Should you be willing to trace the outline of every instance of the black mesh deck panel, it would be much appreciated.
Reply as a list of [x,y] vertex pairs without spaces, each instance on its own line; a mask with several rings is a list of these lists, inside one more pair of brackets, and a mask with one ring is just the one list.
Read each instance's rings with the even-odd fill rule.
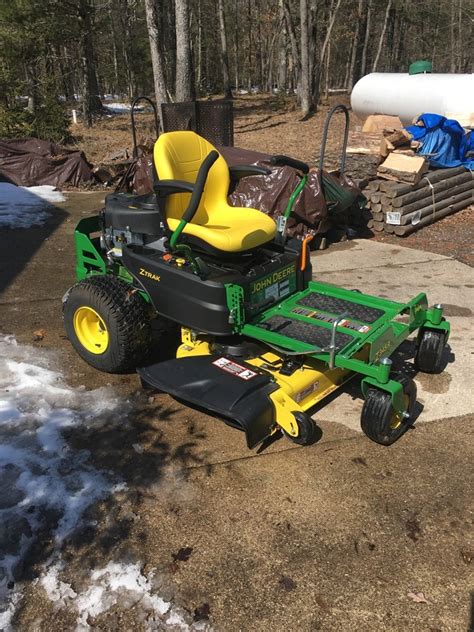
[[321,310],[330,314],[339,315],[345,312],[349,317],[365,323],[373,323],[384,314],[383,310],[363,305],[339,298],[326,296],[316,292],[312,292],[302,299],[298,301],[298,304],[308,307]]
[[[330,344],[331,334],[331,329],[330,329],[293,319],[288,319],[278,316],[273,316],[264,322],[258,325],[259,327],[308,344],[316,346],[325,347]],[[352,335],[338,331],[336,334],[336,347],[340,350],[353,340]]]

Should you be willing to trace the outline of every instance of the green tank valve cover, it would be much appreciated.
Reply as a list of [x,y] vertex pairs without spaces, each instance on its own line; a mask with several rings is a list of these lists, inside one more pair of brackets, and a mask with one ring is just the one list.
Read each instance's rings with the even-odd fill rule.
[[409,74],[411,75],[427,73],[432,73],[432,64],[430,61],[422,60],[418,60],[409,65]]

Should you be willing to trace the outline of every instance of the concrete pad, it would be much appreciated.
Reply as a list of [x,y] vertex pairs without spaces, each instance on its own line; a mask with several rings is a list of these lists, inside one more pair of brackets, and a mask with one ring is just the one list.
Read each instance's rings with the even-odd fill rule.
[[331,246],[328,250],[318,251],[312,255],[313,271],[319,274],[339,270],[352,269],[356,268],[360,270],[391,265],[394,259],[404,264],[450,259],[442,255],[427,252],[401,246],[396,246],[368,240],[352,240]]
[[[321,271],[319,254],[313,255],[313,278],[317,280],[352,289],[356,288],[365,293],[399,301],[407,301],[422,291],[427,293],[429,304],[440,303],[444,306],[444,311],[453,328],[449,342],[450,349],[446,355],[447,368],[441,375],[430,375],[419,373],[414,376],[418,387],[418,398],[423,407],[418,422],[431,421],[445,417],[471,413],[474,409],[474,392],[472,388],[472,375],[474,348],[474,337],[472,333],[472,316],[474,312],[474,276],[472,268],[448,257],[367,241],[359,241],[349,250],[336,246],[321,257],[325,270]],[[323,408],[315,417],[343,423],[354,430],[359,428],[361,402],[358,390],[354,384]],[[408,371],[415,370],[411,360],[415,351],[414,343],[405,343],[394,357],[394,362],[400,366],[408,361]],[[359,253],[353,260],[352,256],[353,251]],[[375,261],[369,268],[368,261]]]

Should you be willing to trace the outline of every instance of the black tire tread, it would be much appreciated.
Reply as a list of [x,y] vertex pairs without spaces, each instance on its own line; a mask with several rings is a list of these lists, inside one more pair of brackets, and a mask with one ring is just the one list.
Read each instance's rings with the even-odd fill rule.
[[422,372],[435,374],[440,373],[444,370],[443,359],[443,355],[446,339],[444,332],[427,329],[422,329],[419,334],[417,350],[415,357],[415,365],[418,370]]
[[316,434],[316,427],[310,416],[305,413],[295,412],[293,414],[297,422],[299,434],[296,437],[289,434],[284,431],[284,433],[293,443],[304,446],[312,444]]
[[[391,397],[389,393],[377,388],[370,388],[367,392],[361,415],[361,426],[362,430],[367,437],[373,441],[382,445],[391,445],[401,437],[412,423],[410,418],[402,422],[398,428],[387,432],[386,428],[389,421],[392,417],[393,411]],[[396,380],[402,384],[404,394],[409,397],[408,412],[411,413],[416,400],[417,393],[416,384],[412,379],[405,375],[399,375]]]

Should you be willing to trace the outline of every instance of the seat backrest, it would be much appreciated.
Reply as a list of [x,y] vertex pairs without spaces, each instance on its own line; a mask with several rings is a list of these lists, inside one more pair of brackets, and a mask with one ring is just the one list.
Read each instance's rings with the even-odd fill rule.
[[[157,173],[160,180],[169,179],[176,179],[194,183],[201,163],[211,151],[216,149],[208,142],[193,131],[179,131],[161,134],[155,144],[154,149],[154,160]],[[226,200],[230,181],[229,168],[221,154],[209,171],[200,205],[193,219],[193,223],[201,224],[209,221],[212,214],[212,209]],[[178,193],[168,196],[165,209],[167,218],[180,219],[185,211],[190,199],[190,193]]]

